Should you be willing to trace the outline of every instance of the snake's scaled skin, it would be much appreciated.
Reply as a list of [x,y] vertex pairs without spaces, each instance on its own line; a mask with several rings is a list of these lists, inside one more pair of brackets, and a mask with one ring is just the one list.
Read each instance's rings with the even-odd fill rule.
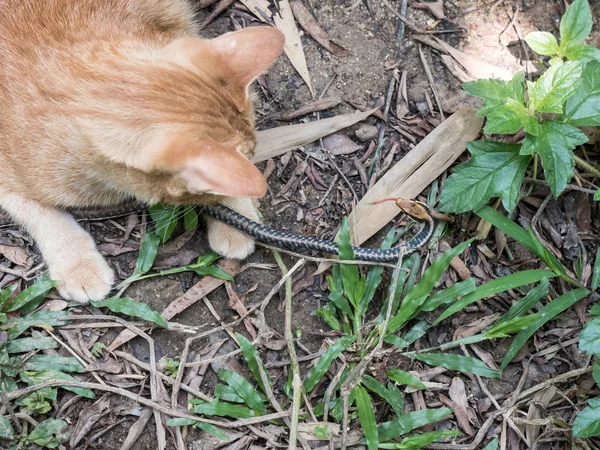
[[[219,204],[203,207],[201,212],[209,215],[216,219],[234,227],[262,242],[296,251],[309,250],[334,255],[339,255],[338,244],[335,242],[314,237],[301,236],[273,229],[265,225],[253,221],[231,209]],[[414,203],[422,207],[426,213],[423,217],[410,216],[424,224],[418,234],[408,241],[389,249],[374,249],[358,247],[353,247],[356,260],[375,262],[397,262],[401,252],[405,255],[413,253],[425,245],[433,233],[434,221],[426,204],[414,201]]]

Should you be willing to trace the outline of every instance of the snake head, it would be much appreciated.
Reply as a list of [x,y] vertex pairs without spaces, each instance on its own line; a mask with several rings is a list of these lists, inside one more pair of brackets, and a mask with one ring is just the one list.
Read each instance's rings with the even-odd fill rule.
[[394,201],[400,210],[401,210],[410,216],[414,219],[420,221],[426,221],[431,219],[431,213],[429,207],[423,203],[418,201],[399,197],[397,198],[389,198],[383,199],[373,203],[374,204],[378,204],[390,201]]

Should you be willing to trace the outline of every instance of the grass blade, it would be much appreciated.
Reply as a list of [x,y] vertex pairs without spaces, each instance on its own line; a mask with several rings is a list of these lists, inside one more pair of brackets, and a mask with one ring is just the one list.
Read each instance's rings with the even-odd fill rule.
[[7,302],[17,288],[18,284],[14,284],[0,291],[0,312],[4,311],[4,308]]
[[161,242],[165,242],[169,239],[177,225],[179,218],[179,206],[171,205],[158,204],[150,207],[149,212],[155,224],[153,233],[160,238]]
[[420,434],[408,437],[402,440],[400,444],[400,448],[413,449],[420,449],[428,445],[445,437],[453,437],[462,434],[456,430],[440,430],[442,431],[427,432]]
[[455,371],[474,374],[490,378],[500,378],[500,371],[489,368],[483,361],[470,357],[454,354],[432,353],[423,353],[421,354],[417,354],[407,355],[413,358],[422,361],[432,366],[440,366]]
[[256,412],[244,406],[238,405],[234,405],[216,400],[212,402],[195,405],[191,410],[192,412],[209,416],[229,417],[236,418],[248,418],[257,416]]
[[56,281],[44,279],[45,280],[38,281],[18,294],[7,306],[4,311],[7,312],[12,312],[21,308],[31,302],[42,299],[52,288],[59,283]]
[[184,219],[184,227],[186,231],[191,231],[195,229],[197,227],[198,223],[198,215],[193,207],[189,207],[191,208],[186,208],[183,219]]
[[308,374],[303,384],[306,393],[310,393],[325,373],[330,367],[333,361],[342,351],[355,342],[356,338],[355,336],[343,336],[323,353],[318,362],[313,367]]
[[57,355],[49,355],[37,354],[28,359],[24,364],[23,369],[30,371],[35,371],[52,370],[64,372],[75,372],[80,373],[85,372],[84,368],[76,358]]
[[[368,375],[363,375],[361,381],[362,384],[369,390],[377,394],[390,405],[398,417],[402,417],[404,414],[404,399],[401,393],[398,389],[390,389],[385,387],[384,385],[374,378]],[[389,385],[394,388],[396,386]]]
[[167,420],[167,426],[183,426],[190,425],[196,428],[200,428],[208,433],[225,442],[229,442],[232,440],[215,425],[203,422],[197,421],[193,419],[185,418],[174,418]]
[[361,386],[357,385],[354,390],[359,418],[362,430],[364,434],[368,449],[369,450],[377,450],[379,442],[378,437],[378,432],[375,420],[373,406],[369,395],[365,389]]
[[402,417],[402,421],[397,419],[381,424],[378,429],[379,442],[386,442],[399,437],[425,425],[437,422],[444,419],[452,414],[452,410],[448,408],[441,408],[437,409],[427,409],[415,411],[406,414]]
[[489,296],[511,289],[528,284],[534,283],[540,281],[544,278],[551,278],[557,275],[547,270],[528,270],[505,276],[488,282],[480,286],[473,292],[467,295],[460,300],[456,302],[448,308],[438,317],[434,323],[435,325],[464,308],[466,306],[474,302]]
[[[79,381],[74,377],[61,371],[47,370],[39,372],[33,372],[21,371],[19,372],[21,380],[31,386],[39,384],[48,381],[56,380]],[[96,398],[95,394],[90,389],[73,387],[61,386],[60,388],[70,391],[87,398],[94,399]]]
[[418,313],[432,311],[443,305],[454,302],[458,297],[467,295],[476,290],[476,286],[475,279],[470,278],[464,281],[458,282],[443,290],[430,295],[422,306],[418,310],[413,317],[415,317]]
[[15,339],[31,327],[37,327],[44,328],[50,326],[61,326],[66,323],[60,319],[70,315],[70,313],[66,311],[53,312],[45,311],[35,312],[24,317],[16,317],[8,320],[3,323],[3,328],[8,328],[7,332],[9,340]]
[[256,411],[262,414],[266,414],[266,409],[262,399],[258,394],[254,387],[242,376],[231,370],[225,369],[221,369],[217,372],[220,379],[221,379],[234,389],[239,396],[243,398],[247,406]]
[[444,253],[426,270],[421,279],[410,291],[404,300],[397,314],[390,320],[387,331],[387,335],[394,332],[409,320],[422,304],[449,265],[451,260],[456,256],[463,252],[471,243],[472,239],[458,245],[454,248],[449,250]]
[[28,337],[26,338],[10,340],[7,345],[7,349],[8,353],[25,353],[30,351],[39,350],[44,350],[56,348],[58,347],[58,343],[51,337]]
[[523,316],[537,304],[537,302],[547,295],[549,290],[549,283],[547,278],[543,278],[538,285],[529,291],[525,297],[513,304],[505,316],[501,318],[498,324],[506,322],[518,317]]
[[399,369],[390,369],[386,371],[387,377],[391,380],[397,383],[414,387],[419,389],[428,390],[428,389],[425,385],[420,379],[409,373]]
[[[234,333],[242,350],[243,355],[255,379],[263,392],[266,393],[267,391],[260,375],[260,368],[262,368],[265,374],[264,366],[256,349],[254,346],[246,337],[239,333]],[[267,380],[271,388],[272,388],[269,377],[267,376]]]
[[136,264],[136,273],[139,275],[145,274],[151,269],[157,254],[160,242],[160,238],[156,234],[152,233],[146,233],[144,240],[142,243]]
[[[367,312],[368,306],[373,298],[378,287],[381,283],[384,266],[373,266],[368,272],[365,286],[365,290],[359,303],[358,314],[363,315]],[[388,233],[381,246],[381,249],[387,249],[391,247],[395,231],[392,227]]]
[[600,248],[598,248],[597,251],[591,281],[591,285],[590,285],[592,290],[596,290],[598,287],[600,283]]
[[534,315],[538,318],[534,323],[522,331],[516,336],[502,361],[501,368],[503,369],[507,366],[527,340],[540,328],[549,321],[567,309],[575,303],[585,297],[589,292],[585,289],[578,288],[561,296],[544,306],[539,312]]
[[121,313],[155,323],[160,326],[166,327],[167,323],[158,312],[154,310],[144,303],[136,301],[132,298],[126,297],[121,298],[117,297],[112,297],[102,301],[91,302],[94,307],[106,307],[113,312]]
[[498,438],[495,438],[487,444],[483,449],[484,450],[498,450]]
[[[358,266],[354,264],[340,264],[340,272],[345,292],[352,305],[357,306],[359,299],[356,298],[356,292],[359,281],[359,277]],[[352,247],[349,231],[349,226],[348,219],[344,217],[339,234],[339,242],[338,246],[339,250],[339,256],[341,260],[355,260],[355,256]]]

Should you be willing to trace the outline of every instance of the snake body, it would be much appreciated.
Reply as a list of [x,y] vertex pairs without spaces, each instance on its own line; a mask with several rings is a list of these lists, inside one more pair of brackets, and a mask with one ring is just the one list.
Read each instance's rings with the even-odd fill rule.
[[[309,250],[325,254],[339,255],[338,243],[314,237],[296,235],[288,232],[277,230],[251,220],[224,205],[216,204],[201,207],[199,211],[227,224],[253,237],[259,241],[295,251]],[[405,200],[411,207],[416,206],[419,213],[414,213],[398,204],[407,214],[417,221],[423,223],[423,227],[413,238],[391,249],[374,249],[358,247],[353,247],[356,260],[375,262],[394,262],[398,260],[400,253],[407,255],[413,253],[423,247],[432,235],[435,224],[428,207],[424,203],[409,200]],[[110,209],[75,209],[69,210],[77,219],[86,221],[101,220],[123,216],[135,212],[142,212],[147,206],[137,202],[130,202]],[[6,226],[10,224],[10,218],[4,214],[0,214],[0,226]]]

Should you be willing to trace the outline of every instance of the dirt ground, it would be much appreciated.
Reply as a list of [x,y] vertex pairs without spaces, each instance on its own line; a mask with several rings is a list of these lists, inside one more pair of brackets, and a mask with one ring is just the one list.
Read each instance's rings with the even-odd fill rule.
[[[412,30],[405,28],[403,39],[398,39],[399,21],[382,2],[372,0],[373,12],[362,1],[325,0],[309,2],[315,17],[333,40],[350,51],[351,55],[344,58],[333,56],[305,34],[302,41],[312,81],[318,96],[327,86],[327,95],[342,97],[343,103],[320,114],[321,118],[355,111],[351,103],[373,106],[385,98],[394,67],[407,72],[408,116],[425,119],[425,126],[414,137],[417,142],[441,121]],[[320,157],[318,142],[275,160],[275,170],[269,178],[269,194],[259,202],[264,221],[276,228],[300,234],[332,238],[342,219],[352,211],[353,194],[329,161]],[[438,36],[451,45],[482,60],[514,72],[522,70],[529,58],[519,38],[534,30],[556,31],[564,8],[563,0],[523,0],[485,1],[445,0],[446,19],[437,24],[436,30],[454,30]],[[270,70],[258,89],[257,124],[262,129],[294,123],[277,119],[283,113],[292,111],[312,101],[310,93],[286,57],[282,56]],[[311,276],[317,265],[310,263],[294,279],[294,285],[303,287],[294,297],[293,327],[299,334],[300,355],[318,352],[328,328],[314,313],[327,297],[322,276]],[[580,325],[576,312],[570,311],[561,316],[559,327],[545,331],[545,343],[532,340],[498,380],[486,380],[486,389],[500,402],[514,391],[523,373],[523,358],[537,350],[577,337]],[[261,301],[281,278],[270,250],[260,247],[245,263],[268,264],[261,268],[249,268],[236,277],[232,288],[249,306]],[[142,300],[159,312],[199,281],[199,277],[191,272],[146,280],[132,285],[124,294]],[[398,141],[399,149],[394,158],[395,164],[415,145],[374,117],[342,132],[362,147],[353,155],[333,157],[335,162],[360,198],[367,191],[351,159],[363,156],[370,144],[356,138],[355,131],[364,124],[383,127],[387,138],[384,154]],[[225,289],[221,288],[206,296],[220,320],[210,311],[205,302],[199,301],[172,320],[179,323],[198,327],[203,331],[235,320],[239,315],[228,306],[229,298]],[[460,82],[448,71],[435,51],[424,45],[422,51],[432,72],[446,117],[464,105],[478,106],[477,100],[460,90]],[[507,294],[462,312],[442,326],[432,328],[419,344],[423,347],[438,345],[451,339],[456,328],[492,313],[505,311],[512,298]],[[586,358],[572,342],[553,358],[538,357],[531,361],[524,388],[581,365]],[[119,449],[129,429],[138,417],[108,415],[99,421],[99,429],[123,419],[121,423],[93,442],[82,443],[79,448]],[[310,155],[316,155],[314,169],[328,188],[336,178],[334,188],[326,194],[303,176],[294,194],[286,196],[279,193],[294,174],[294,169]],[[187,336],[172,331],[156,330],[151,335],[155,339],[157,357],[179,358]],[[233,30],[232,18],[241,23],[250,19],[250,15],[230,6],[205,30],[207,37]],[[114,223],[126,226],[125,218],[88,225],[100,245],[124,234]],[[216,342],[227,339],[218,354],[225,354],[236,349],[225,331],[193,343],[191,358]],[[266,323],[279,334],[283,333],[282,297],[276,295],[266,310]],[[465,377],[468,395],[474,399],[480,415],[490,407],[490,401],[477,379]],[[245,370],[234,357],[213,363],[199,389],[210,394],[216,381],[215,368],[230,367]],[[192,258],[209,250],[203,228],[199,229],[182,248]],[[123,279],[130,274],[138,254],[134,251],[109,259]],[[424,30],[436,25],[432,14],[408,6],[407,15],[411,22]],[[469,230],[469,216],[457,220],[446,239],[452,244],[461,243]],[[155,429],[152,419],[133,449],[138,450],[155,448]],[[148,363],[148,345],[140,338],[127,343],[124,350]],[[508,348],[506,342],[498,346],[482,345],[480,351],[499,362]],[[267,364],[287,359],[286,350],[260,349]],[[186,441],[191,449],[202,449],[198,430],[190,430]],[[388,360],[387,366],[413,370],[415,363],[407,359]],[[274,386],[280,389],[287,378],[286,369],[273,369]],[[591,211],[596,229],[588,233],[591,256],[598,227],[598,211]],[[436,392],[428,392],[424,398],[428,406],[441,406]],[[507,266],[496,264],[489,268],[496,277],[507,273]],[[376,295],[371,314],[380,310],[384,297],[383,291]],[[107,330],[100,335],[101,342],[110,343],[118,332]],[[566,409],[555,414],[568,422],[573,410]],[[594,23],[591,44],[599,44],[598,26]],[[86,403],[81,402],[68,415],[73,420]],[[520,37],[510,24],[516,10]],[[535,211],[525,204],[519,213],[530,217]],[[368,242],[367,246],[377,246],[382,238],[382,232]],[[431,261],[440,253],[435,249],[423,257]],[[294,264],[295,257],[283,255],[288,268]],[[313,113],[294,122],[314,120],[318,117]],[[600,12],[600,2],[592,0],[594,12]],[[59,407],[72,397],[67,394],[60,399]],[[566,448],[549,442],[544,448]],[[199,11],[199,20],[206,16],[209,9]],[[513,440],[510,448],[525,448]],[[400,1],[389,0],[395,8],[400,8]],[[450,418],[447,428],[457,428]],[[521,249],[511,244],[516,256]],[[562,201],[556,204],[557,211],[563,208]],[[94,330],[83,334],[89,340]],[[241,324],[235,331],[246,332]],[[169,437],[168,449],[175,448]],[[406,396],[409,407],[413,398]]]

